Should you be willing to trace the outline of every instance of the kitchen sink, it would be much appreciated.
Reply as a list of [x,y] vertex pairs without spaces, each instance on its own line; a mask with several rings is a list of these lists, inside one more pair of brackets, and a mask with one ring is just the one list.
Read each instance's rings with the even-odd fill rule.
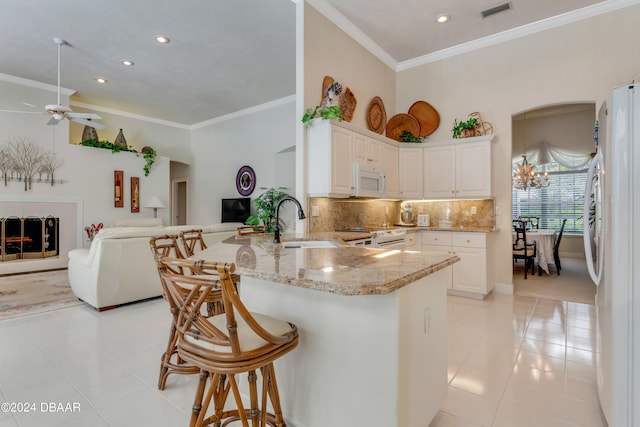
[[325,240],[308,240],[304,241],[288,241],[282,242],[282,248],[332,248],[339,247],[339,245],[331,241]]

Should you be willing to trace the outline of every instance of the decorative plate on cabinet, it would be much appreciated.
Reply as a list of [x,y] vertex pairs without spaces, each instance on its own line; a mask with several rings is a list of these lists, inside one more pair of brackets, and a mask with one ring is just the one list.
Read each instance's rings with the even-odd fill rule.
[[403,113],[399,113],[390,118],[386,126],[386,136],[397,141],[401,142],[400,135],[403,131],[407,131],[417,137],[420,133],[420,126],[418,120],[411,115]]
[[438,128],[440,121],[439,113],[428,103],[424,101],[417,101],[409,108],[408,113],[412,116],[416,118],[420,126],[420,134],[415,136],[424,137],[430,135]]
[[379,134],[383,133],[385,128],[387,119],[386,112],[383,101],[380,97],[376,96],[370,102],[367,115],[367,119],[370,130],[371,130]]
[[354,95],[351,90],[347,87],[344,93],[340,98],[339,104],[342,110],[343,120],[348,121],[346,122],[351,122],[356,107],[357,101]]

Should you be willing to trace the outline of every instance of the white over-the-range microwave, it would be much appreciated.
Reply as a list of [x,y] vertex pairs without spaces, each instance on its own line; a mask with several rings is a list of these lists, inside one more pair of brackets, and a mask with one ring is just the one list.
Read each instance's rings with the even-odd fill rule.
[[367,163],[355,162],[354,165],[354,189],[353,196],[360,197],[384,197],[385,193],[385,173],[381,167]]

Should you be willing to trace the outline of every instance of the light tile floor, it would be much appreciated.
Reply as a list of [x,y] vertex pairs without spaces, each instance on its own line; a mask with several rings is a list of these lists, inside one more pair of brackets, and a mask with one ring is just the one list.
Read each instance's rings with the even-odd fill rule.
[[[187,426],[195,387],[196,376],[170,376],[166,391],[156,389],[159,358],[164,349],[170,319],[166,304],[161,298],[100,313],[84,305],[23,318],[0,321],[0,402],[35,403],[35,412],[10,413],[3,408],[0,412],[0,427],[63,426]],[[448,296],[449,368],[449,392],[446,402],[430,427],[606,426],[597,401],[593,355],[594,333],[594,306],[533,298],[491,294],[484,302]],[[49,404],[79,404],[80,412],[50,411]]]
[[448,398],[430,427],[524,427],[528,426],[603,427],[607,425],[599,406],[595,380],[595,305],[547,300],[534,297],[523,297],[491,294],[484,302],[448,296],[449,378]]

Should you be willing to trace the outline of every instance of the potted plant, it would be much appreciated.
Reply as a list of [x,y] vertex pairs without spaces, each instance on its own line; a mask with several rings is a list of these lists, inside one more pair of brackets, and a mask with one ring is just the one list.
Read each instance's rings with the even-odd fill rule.
[[[261,189],[267,190],[264,192],[254,200],[255,206],[256,207],[255,214],[250,216],[245,222],[246,225],[266,225],[268,228],[268,232],[274,232],[275,228],[275,220],[276,214],[275,210],[277,202],[288,194],[282,191],[287,188],[285,187],[269,188],[261,187]],[[284,230],[284,224],[281,219],[280,228]]]
[[309,127],[311,120],[317,117],[320,117],[325,120],[331,119],[335,119],[342,120],[342,112],[340,106],[336,105],[332,105],[328,106],[317,106],[314,108],[307,109],[305,113],[302,118],[302,121],[305,125],[305,127]]
[[423,137],[418,136],[414,136],[410,131],[404,130],[400,133],[399,138],[402,142],[413,143],[419,143],[423,142]]
[[454,120],[454,126],[452,129],[454,139],[461,138],[470,137],[475,136],[476,132],[475,133],[476,126],[478,122],[477,118],[473,117],[465,121],[460,121]]

